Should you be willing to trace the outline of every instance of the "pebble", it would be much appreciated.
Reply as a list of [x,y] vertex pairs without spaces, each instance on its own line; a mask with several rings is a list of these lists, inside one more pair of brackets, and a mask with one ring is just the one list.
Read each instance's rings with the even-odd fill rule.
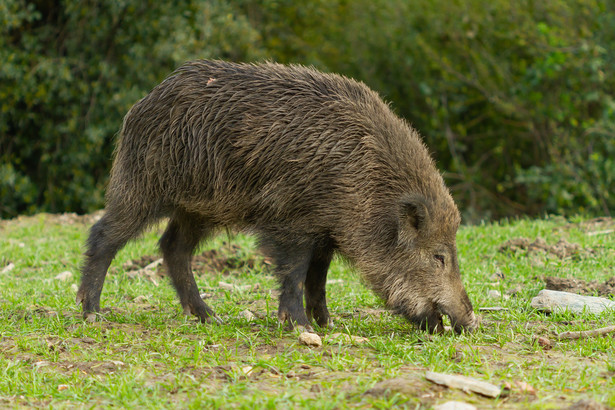
[[312,333],[308,332],[304,332],[299,335],[299,342],[308,346],[313,347],[318,347],[322,346],[322,341],[319,335]]
[[448,401],[448,402],[434,406],[434,410],[476,410],[476,407],[468,403],[457,401]]
[[133,299],[133,302],[139,304],[146,303],[147,301],[147,297],[143,295],[139,295]]
[[54,279],[62,281],[66,281],[72,278],[73,274],[69,271],[64,271],[57,275],[56,275]]
[[254,314],[249,310],[244,310],[239,313],[238,316],[240,319],[244,319],[248,321],[249,322],[253,321],[256,318]]
[[553,347],[551,342],[548,338],[544,337],[540,336],[542,337],[536,337],[534,338],[534,342],[538,344],[540,346],[545,350],[548,350],[552,348]]
[[342,333],[335,333],[328,336],[328,339],[332,341],[339,342],[347,342],[357,344],[361,344],[369,341],[369,339],[365,337],[350,335]]
[[8,273],[9,272],[15,268],[15,267],[14,263],[9,263],[9,264],[0,270],[0,274]]
[[492,289],[488,291],[488,295],[486,295],[490,298],[497,299],[501,298],[502,295],[500,291]]

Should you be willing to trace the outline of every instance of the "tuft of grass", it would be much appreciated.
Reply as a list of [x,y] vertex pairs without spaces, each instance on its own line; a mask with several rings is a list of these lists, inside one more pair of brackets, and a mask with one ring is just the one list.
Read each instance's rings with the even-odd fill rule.
[[[587,398],[615,407],[615,344],[613,335],[581,340],[558,341],[554,336],[561,332],[606,326],[615,323],[615,312],[575,315],[568,313],[546,315],[531,308],[530,301],[543,287],[545,275],[603,281],[615,275],[615,234],[599,233],[596,222],[578,218],[525,219],[461,227],[457,238],[462,277],[475,307],[499,306],[509,310],[482,314],[482,327],[473,334],[426,335],[383,309],[380,301],[362,284],[359,274],[336,258],[329,273],[328,301],[335,324],[332,329],[318,329],[324,344],[318,349],[299,344],[297,332],[287,330],[276,320],[277,299],[276,284],[269,267],[260,260],[244,267],[197,272],[197,283],[214,310],[225,320],[221,325],[201,324],[183,315],[173,290],[164,277],[155,281],[126,275],[126,262],[157,253],[157,241],[163,227],[157,227],[119,252],[108,274],[102,296],[103,318],[95,323],[85,323],[74,301],[84,241],[92,218],[61,215],[42,215],[0,222],[0,271],[11,263],[16,267],[0,274],[0,407],[69,407],[96,406],[165,408],[172,407],[306,408],[393,407],[427,408],[449,400],[462,400],[480,407],[525,408],[554,408]],[[433,385],[424,379],[425,370],[465,375],[512,389],[495,400]],[[205,244],[203,249],[216,249],[234,262],[259,259],[252,237],[222,235]],[[561,240],[580,245],[579,251],[563,258],[549,253],[501,249],[506,241],[518,237],[543,238],[551,246]],[[374,387],[393,378],[406,378],[408,387],[384,393]],[[553,346],[548,351],[535,342],[536,337],[549,337]],[[218,283],[250,285],[249,289],[223,290]],[[238,314],[247,308],[257,316],[252,322],[242,318]],[[337,333],[363,337],[361,342],[332,336]],[[73,275],[63,282],[55,277],[66,270]],[[500,297],[488,293],[499,290]],[[521,381],[532,388],[523,389]]]

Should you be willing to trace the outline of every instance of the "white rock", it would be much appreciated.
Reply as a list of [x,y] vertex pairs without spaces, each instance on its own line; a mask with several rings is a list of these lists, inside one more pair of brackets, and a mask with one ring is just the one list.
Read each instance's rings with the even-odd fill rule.
[[605,298],[586,296],[582,296],[577,294],[566,292],[550,290],[544,290],[540,291],[536,297],[532,299],[531,306],[536,309],[547,312],[563,312],[567,310],[574,313],[582,313],[585,311],[592,313],[599,313],[608,309],[615,309],[615,302]]
[[308,346],[313,347],[318,347],[322,346],[322,341],[319,335],[312,333],[308,332],[304,332],[299,335],[299,342]]
[[445,403],[434,406],[434,410],[476,410],[476,407],[468,403],[456,401],[450,401]]
[[76,293],[78,291],[78,287],[79,288],[77,284],[72,284],[71,286],[71,290]]
[[8,273],[9,272],[13,269],[15,268],[15,267],[14,263],[11,262],[1,270],[0,269],[0,274]]
[[487,296],[490,298],[497,299],[501,298],[502,295],[500,291],[492,289],[493,290],[489,290]]
[[72,278],[72,273],[69,271],[64,271],[57,275],[56,275],[54,279],[62,281],[66,281]]
[[239,318],[244,319],[250,322],[254,320],[255,319],[255,315],[249,310],[245,310],[241,312],[238,315]]

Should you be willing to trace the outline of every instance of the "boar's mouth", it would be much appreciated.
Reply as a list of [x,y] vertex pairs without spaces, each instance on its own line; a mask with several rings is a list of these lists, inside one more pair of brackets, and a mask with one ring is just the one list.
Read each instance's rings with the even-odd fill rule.
[[461,320],[455,315],[448,312],[446,308],[434,302],[427,311],[421,314],[413,314],[407,311],[407,309],[403,307],[398,307],[394,309],[395,313],[402,315],[408,320],[416,325],[421,329],[427,331],[431,334],[439,334],[444,332],[443,315],[449,316],[453,328],[456,334],[460,334],[464,331],[472,331],[477,327],[478,321],[473,312],[468,312],[468,320]]
[[432,334],[437,333],[441,333],[444,331],[444,327],[442,319],[442,313],[436,304],[432,304],[427,310],[427,311],[421,314],[413,313],[408,311],[407,307],[403,306],[398,306],[393,309],[394,312],[404,317],[409,321],[414,324],[422,330],[425,330]]

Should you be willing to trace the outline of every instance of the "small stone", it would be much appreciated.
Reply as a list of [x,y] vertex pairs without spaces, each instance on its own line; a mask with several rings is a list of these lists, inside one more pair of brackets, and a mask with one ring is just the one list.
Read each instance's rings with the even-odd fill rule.
[[9,272],[13,269],[15,268],[15,267],[14,263],[9,263],[9,264],[0,270],[0,274],[8,273]]
[[240,319],[244,319],[248,321],[249,322],[253,321],[256,318],[254,314],[249,310],[244,310],[238,314],[238,316]]
[[450,401],[445,403],[434,406],[434,410],[476,410],[476,407],[468,403],[456,401]]
[[56,275],[54,279],[62,281],[66,281],[72,278],[72,273],[69,271],[64,271],[57,275]]
[[515,384],[519,391],[523,393],[534,395],[537,394],[535,390],[532,386],[527,383],[523,381],[516,381]]
[[232,284],[220,281],[218,284],[218,285],[221,289],[231,291],[235,290],[235,286]]
[[231,291],[244,291],[249,290],[253,288],[253,286],[249,285],[237,285],[220,281],[218,284],[220,288],[224,290]]
[[59,385],[58,386],[58,391],[62,391],[68,389],[69,387],[69,385],[63,384]]
[[540,346],[545,350],[548,350],[552,348],[553,347],[551,342],[548,338],[544,337],[540,336],[542,337],[534,337],[533,341]]
[[369,341],[369,339],[365,337],[350,335],[342,333],[334,333],[329,336],[328,339],[335,342],[344,342],[356,344],[361,344]]
[[317,384],[315,384],[310,387],[310,392],[315,393],[320,393],[322,390],[321,386]]
[[488,297],[493,299],[497,299],[501,298],[502,295],[500,291],[492,289],[493,290],[489,290],[487,295]]
[[590,313],[599,313],[608,309],[615,309],[615,302],[605,298],[578,295],[573,293],[549,290],[544,289],[540,291],[536,297],[532,299],[531,306],[536,309],[547,312],[562,312],[569,311],[573,313],[582,313],[586,311]]
[[516,285],[516,286],[506,291],[506,296],[511,296],[515,297],[516,296],[521,292],[523,291],[523,287],[520,285]]
[[78,285],[76,284],[72,284],[71,286],[71,290],[76,293],[78,290]]
[[136,296],[133,300],[134,303],[141,304],[147,302],[147,297],[143,295]]
[[299,335],[299,342],[308,346],[313,347],[318,347],[322,346],[322,341],[319,335],[312,333],[308,332],[304,332]]

